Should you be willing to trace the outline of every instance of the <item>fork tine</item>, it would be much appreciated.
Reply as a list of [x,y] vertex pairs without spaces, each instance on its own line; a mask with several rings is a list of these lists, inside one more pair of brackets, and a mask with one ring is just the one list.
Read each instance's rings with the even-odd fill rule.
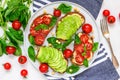
[[105,26],[106,30],[106,32],[109,32],[108,27],[108,25],[106,19],[104,19]]
[[101,29],[103,36],[104,34],[104,29],[103,20],[101,18],[100,23]]

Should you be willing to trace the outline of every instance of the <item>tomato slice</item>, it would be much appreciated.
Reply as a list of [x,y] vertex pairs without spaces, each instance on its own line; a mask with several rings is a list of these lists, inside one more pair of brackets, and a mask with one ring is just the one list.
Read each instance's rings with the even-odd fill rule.
[[92,52],[91,51],[87,51],[84,57],[84,58],[88,59],[88,60],[92,58]]
[[85,44],[86,46],[87,51],[91,51],[93,47],[93,44],[89,42],[88,42]]
[[80,54],[77,54],[75,58],[76,62],[78,63],[82,63],[84,61],[84,57]]
[[34,25],[36,26],[43,23],[43,20],[41,16],[40,16],[36,18],[33,22]]
[[44,24],[49,25],[51,21],[51,18],[49,16],[45,15],[45,17],[44,15],[42,19],[44,23]]
[[78,53],[83,53],[84,51],[84,44],[82,43],[80,44],[76,44],[74,47],[75,51]]
[[80,36],[80,40],[84,43],[88,42],[89,38],[87,34],[83,34]]
[[41,45],[42,45],[45,39],[46,38],[42,35],[37,35],[39,36],[35,36],[35,44],[40,46]]

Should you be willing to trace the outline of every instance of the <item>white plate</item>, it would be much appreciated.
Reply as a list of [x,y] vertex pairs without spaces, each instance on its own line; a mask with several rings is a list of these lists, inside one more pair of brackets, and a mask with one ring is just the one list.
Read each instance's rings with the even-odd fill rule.
[[[31,17],[25,30],[24,43],[25,53],[28,54],[27,52],[28,50],[28,46],[29,48],[30,44],[28,40],[28,36],[30,32],[29,33],[30,27],[34,19],[40,15],[43,14],[44,11],[46,10],[48,13],[53,14],[53,11],[55,7],[57,7],[62,3],[68,4],[72,6],[72,9],[77,8],[80,12],[80,13],[84,15],[86,20],[86,23],[90,23],[93,27],[94,32],[93,32],[92,36],[93,35],[95,36],[94,41],[95,42],[99,42],[100,40],[99,31],[95,21],[92,15],[85,9],[79,5],[71,2],[63,1],[56,1],[58,2],[54,2],[45,6],[41,8]],[[77,72],[73,74],[63,73],[65,74],[60,74],[56,72],[53,76],[52,73],[52,69],[49,68],[49,72],[45,73],[48,75],[52,75],[50,76],[56,77],[63,78],[61,77],[65,78],[63,77],[68,77],[76,75],[82,72],[87,69],[86,67],[82,66],[80,66],[80,70]],[[30,61],[37,70],[39,71],[39,66],[40,64],[37,60],[35,63],[30,60]],[[95,52],[93,57],[89,62],[89,67],[91,64],[94,60],[97,55],[97,50],[96,53]],[[51,36],[52,36],[51,33],[52,31],[52,33],[55,32],[56,28],[56,25],[49,34],[46,39]],[[73,49],[73,45],[71,44],[72,45],[68,46],[69,48]],[[45,41],[43,45],[47,45],[48,44],[46,40]],[[80,29],[76,32],[80,32],[81,31],[81,27]]]

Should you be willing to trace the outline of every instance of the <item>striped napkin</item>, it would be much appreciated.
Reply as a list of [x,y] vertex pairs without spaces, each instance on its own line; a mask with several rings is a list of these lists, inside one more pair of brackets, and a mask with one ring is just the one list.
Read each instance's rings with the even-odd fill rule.
[[[105,48],[103,44],[102,43],[101,41],[99,48],[99,52],[98,50],[97,56],[93,63],[92,62],[92,66],[90,66],[90,68],[85,71],[81,73],[76,76],[67,78],[63,78],[57,79],[59,78],[52,77],[48,75],[44,75],[46,76],[48,80],[118,80],[119,76],[114,67],[113,66],[112,62],[111,61],[108,56],[108,53],[107,53]],[[66,1],[70,1],[78,4],[82,6],[88,10],[93,16],[96,19],[98,15],[99,11],[101,7],[102,1],[104,0],[63,0]],[[34,0],[33,3],[33,12],[37,11],[39,8],[44,6],[45,5],[55,1],[62,1],[60,0]]]

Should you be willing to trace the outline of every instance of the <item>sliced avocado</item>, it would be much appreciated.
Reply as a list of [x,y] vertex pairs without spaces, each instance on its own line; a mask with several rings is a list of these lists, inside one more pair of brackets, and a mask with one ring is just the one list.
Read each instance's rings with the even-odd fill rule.
[[83,23],[84,22],[84,18],[78,13],[72,13],[74,14],[69,14],[64,17],[59,21],[57,26],[56,37],[64,40],[67,40],[72,37],[72,36],[77,30],[77,28],[78,30]]
[[[67,66],[67,62],[65,58],[63,57],[63,53],[60,51],[52,47],[40,47],[40,49],[37,56],[38,61],[40,61],[42,63],[48,63],[48,64],[54,71],[62,73],[65,72]],[[60,69],[59,70],[59,68],[60,68]],[[64,69],[61,69],[62,68]]]

